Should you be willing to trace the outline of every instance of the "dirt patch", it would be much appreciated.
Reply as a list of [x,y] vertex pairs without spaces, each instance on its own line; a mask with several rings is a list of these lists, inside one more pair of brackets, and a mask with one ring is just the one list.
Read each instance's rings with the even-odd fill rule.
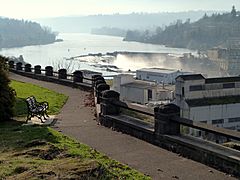
[[24,146],[27,148],[31,147],[40,146],[47,145],[48,143],[46,141],[38,140],[34,140]]
[[95,105],[93,93],[90,93],[86,95],[84,101],[84,106],[87,107],[95,107]]
[[58,156],[63,153],[63,150],[61,150],[58,148],[53,146],[48,149],[40,153],[39,156],[41,159],[48,160],[52,160]]
[[56,177],[57,176],[55,172],[51,171],[43,173],[37,173],[36,175],[37,179],[49,179],[51,177]]
[[16,153],[12,156],[21,156],[36,157],[40,158],[44,160],[52,160],[58,157],[62,157],[61,158],[68,156],[67,155],[64,151],[65,150],[62,150],[52,145],[50,145],[46,146],[37,148],[33,148],[29,150],[23,152],[17,153]]
[[47,163],[41,166],[39,166],[35,169],[28,169],[20,168],[15,172],[19,172],[17,175],[17,173],[12,176],[9,177],[9,179],[62,179],[105,179],[106,170],[102,167],[95,161],[89,160],[91,161],[82,161],[81,159],[77,158],[67,158],[63,159],[59,159],[53,162],[56,165],[52,166],[48,165]]
[[30,168],[23,166],[18,166],[20,167],[16,167],[14,170],[14,174],[19,174],[24,172],[28,170]]
[[45,160],[52,160],[56,158],[58,156],[63,153],[63,150],[61,150],[58,148],[54,146],[50,145],[51,146],[48,146],[43,149],[37,148],[39,149],[32,149],[24,153],[27,155],[34,156],[34,157],[38,157]]

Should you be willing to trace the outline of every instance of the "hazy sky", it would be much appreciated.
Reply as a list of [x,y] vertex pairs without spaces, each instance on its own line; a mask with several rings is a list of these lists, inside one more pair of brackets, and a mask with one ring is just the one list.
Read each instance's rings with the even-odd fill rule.
[[176,0],[0,0],[1,7],[0,16],[22,19],[32,19],[46,17],[68,16],[75,15],[103,14],[121,13],[142,12],[171,12],[193,10],[225,10],[230,11],[232,5],[235,5],[237,10],[240,9],[240,0]]

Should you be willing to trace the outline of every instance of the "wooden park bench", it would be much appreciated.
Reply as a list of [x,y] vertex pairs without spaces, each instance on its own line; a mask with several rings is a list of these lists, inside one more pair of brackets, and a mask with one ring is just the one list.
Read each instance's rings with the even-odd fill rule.
[[48,102],[44,101],[45,102],[37,102],[35,97],[33,96],[31,96],[26,99],[28,109],[28,113],[26,122],[29,122],[27,121],[32,119],[31,118],[35,116],[39,118],[43,124],[44,120],[43,122],[42,117],[46,120],[46,117],[49,117],[47,113],[47,109],[49,108]]

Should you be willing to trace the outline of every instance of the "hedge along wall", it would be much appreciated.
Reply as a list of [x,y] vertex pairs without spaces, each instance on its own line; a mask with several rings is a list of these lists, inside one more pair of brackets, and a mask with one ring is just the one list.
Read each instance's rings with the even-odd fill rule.
[[9,120],[13,115],[13,108],[15,100],[15,94],[13,89],[9,86],[10,82],[10,80],[8,76],[8,66],[6,63],[6,62],[8,59],[2,56],[0,56],[0,121],[2,121]]

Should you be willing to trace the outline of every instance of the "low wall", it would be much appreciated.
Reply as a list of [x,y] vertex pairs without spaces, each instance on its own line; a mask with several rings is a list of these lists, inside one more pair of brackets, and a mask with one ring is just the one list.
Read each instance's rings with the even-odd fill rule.
[[112,128],[113,130],[120,131],[124,133],[138,138],[148,142],[150,143],[154,143],[154,126],[150,124],[142,122],[135,118],[123,115],[121,116],[112,116],[106,115],[108,116],[100,116],[100,124],[106,127]]
[[[225,136],[231,139],[239,140],[239,133],[234,131],[214,127],[209,125],[196,123],[190,120],[180,118],[179,109],[176,105],[172,104],[154,108],[154,114],[130,108],[126,103],[119,101],[119,93],[115,91],[109,90],[101,91],[96,87],[98,99],[101,101],[99,105],[100,123],[105,126],[113,129],[133,136],[153,144],[174,152],[186,157],[205,164],[230,174],[240,177],[240,151],[234,150],[215,143],[203,140],[202,139],[189,136],[183,136],[180,132],[180,125],[182,124],[189,127],[196,128],[219,135]],[[140,113],[154,117],[154,124],[150,124],[129,116],[121,114],[121,108]]]
[[[180,123],[194,128],[194,122],[182,121],[182,122],[174,120],[178,112],[170,107],[166,109],[154,109],[155,124],[153,125],[128,116],[119,114],[121,108],[126,107],[126,105],[119,101],[119,93],[109,90],[110,88],[102,77],[97,76],[92,80],[93,84],[90,84],[82,82],[75,82],[72,80],[64,79],[54,76],[47,76],[44,74],[38,74],[31,72],[27,72],[19,68],[10,68],[10,71],[20,75],[40,80],[56,83],[81,89],[87,91],[95,90],[94,93],[96,96],[97,102],[102,105],[97,105],[100,123],[103,125],[133,136],[182,155],[183,156],[208,165],[234,175],[240,178],[240,152],[217,144],[191,137],[182,136],[180,133]],[[210,128],[213,133],[217,131],[223,134],[229,134],[226,132],[213,129],[215,128]],[[233,138],[235,137],[239,138],[238,134],[230,132]],[[207,129],[206,125],[197,125],[203,129]],[[153,115],[153,114],[145,112],[140,112],[149,115]],[[138,112],[140,110],[134,110]]]
[[19,70],[14,69],[10,69],[10,73],[11,72],[27,77],[44,81],[51,82],[68,86],[81,89],[85,91],[93,91],[93,88],[91,84],[75,82],[71,81],[73,80],[65,79],[59,79],[58,77],[54,76],[47,76],[43,74],[36,74],[32,72],[27,72]]
[[100,121],[101,125],[111,128],[114,130],[123,132],[124,133],[146,141],[160,147],[181,155],[182,156],[202,163],[215,168],[222,171],[233,175],[240,178],[240,152],[236,150],[228,148],[218,144],[192,137],[184,136],[164,135],[160,135],[155,133],[153,125],[149,125],[148,123],[143,123],[136,119],[131,117],[120,115],[100,115]]

